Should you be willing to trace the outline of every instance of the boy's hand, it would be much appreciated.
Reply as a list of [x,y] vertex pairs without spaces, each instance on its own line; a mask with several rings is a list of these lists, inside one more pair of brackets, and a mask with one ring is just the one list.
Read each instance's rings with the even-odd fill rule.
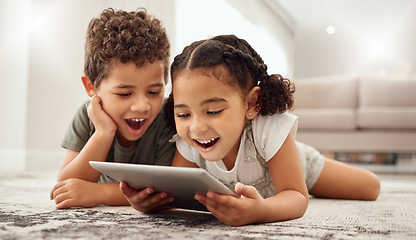
[[98,131],[109,131],[113,133],[117,130],[117,126],[113,119],[103,110],[101,103],[101,99],[99,96],[95,95],[92,98],[88,107],[88,115],[94,126],[97,132]]
[[162,192],[153,194],[155,189],[149,187],[139,191],[132,188],[125,182],[120,182],[120,189],[130,203],[132,207],[138,211],[145,213],[153,213],[158,211],[165,210],[171,208],[165,205],[175,200],[173,197],[169,197],[166,192]]
[[195,195],[195,199],[199,201],[206,206],[209,211],[220,221],[230,226],[239,226],[244,225],[249,223],[253,223],[257,222],[259,215],[259,210],[264,200],[258,192],[253,186],[247,186],[241,183],[237,183],[235,187],[236,192],[241,195],[240,199],[234,196],[224,195],[212,192],[208,192],[206,196],[198,194]]
[[59,209],[65,209],[73,207],[93,207],[97,206],[101,204],[98,200],[102,192],[98,187],[97,183],[74,178],[72,179],[68,179],[57,183],[53,188],[50,194],[50,199],[55,200],[56,208]]

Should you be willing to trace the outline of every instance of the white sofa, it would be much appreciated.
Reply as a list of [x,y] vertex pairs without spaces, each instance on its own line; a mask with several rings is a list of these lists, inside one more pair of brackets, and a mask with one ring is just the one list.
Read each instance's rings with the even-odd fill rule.
[[299,125],[296,139],[311,145],[323,152],[343,152],[412,153],[416,153],[416,77],[403,78],[393,77],[388,78],[339,76],[337,77],[329,77],[296,79],[295,107],[293,113],[299,117]]

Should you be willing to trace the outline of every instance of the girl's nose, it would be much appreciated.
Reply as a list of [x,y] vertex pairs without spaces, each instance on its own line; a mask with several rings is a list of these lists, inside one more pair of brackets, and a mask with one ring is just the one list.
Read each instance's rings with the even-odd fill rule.
[[148,98],[144,96],[141,96],[134,99],[130,106],[131,111],[136,112],[145,112],[149,111],[151,107]]
[[200,132],[204,132],[208,130],[208,125],[206,123],[203,119],[204,118],[195,117],[194,118],[190,126],[190,131],[193,132],[197,133]]

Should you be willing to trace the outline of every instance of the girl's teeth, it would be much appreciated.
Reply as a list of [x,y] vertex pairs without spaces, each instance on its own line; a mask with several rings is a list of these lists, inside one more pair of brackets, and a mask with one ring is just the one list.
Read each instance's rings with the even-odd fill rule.
[[203,141],[199,141],[199,140],[197,141],[203,144],[207,144],[215,140],[215,138],[211,138],[211,139]]
[[217,138],[213,138],[205,140],[193,140],[201,147],[207,149],[215,145],[217,142],[219,138],[218,136]]

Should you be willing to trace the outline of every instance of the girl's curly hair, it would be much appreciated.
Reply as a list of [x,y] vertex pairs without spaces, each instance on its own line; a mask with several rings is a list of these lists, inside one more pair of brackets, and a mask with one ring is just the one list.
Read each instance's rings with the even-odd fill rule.
[[[233,35],[223,35],[208,39],[195,42],[184,48],[183,52],[174,58],[174,61],[171,66],[171,72],[172,84],[174,84],[174,79],[184,70],[191,70],[197,68],[203,68],[207,71],[221,73],[221,71],[215,71],[219,67],[225,67],[231,77],[226,83],[232,86],[236,86],[241,91],[244,97],[254,86],[259,86],[261,94],[257,102],[257,110],[263,115],[272,115],[276,113],[281,113],[293,108],[293,95],[295,91],[295,86],[289,79],[285,78],[278,74],[269,75],[267,72],[267,67],[260,56],[248,43],[248,42]],[[174,126],[173,97],[171,93],[165,106],[166,117],[169,124]]]
[[129,12],[107,8],[98,17],[91,20],[88,26],[85,49],[85,57],[84,72],[94,85],[95,87],[99,86],[102,79],[108,76],[111,66],[117,62],[125,63],[132,61],[139,67],[148,62],[152,63],[158,60],[164,61],[165,69],[165,82],[167,82],[169,65],[170,44],[166,32],[164,28],[159,20],[147,14],[146,9],[140,9],[137,11]]

